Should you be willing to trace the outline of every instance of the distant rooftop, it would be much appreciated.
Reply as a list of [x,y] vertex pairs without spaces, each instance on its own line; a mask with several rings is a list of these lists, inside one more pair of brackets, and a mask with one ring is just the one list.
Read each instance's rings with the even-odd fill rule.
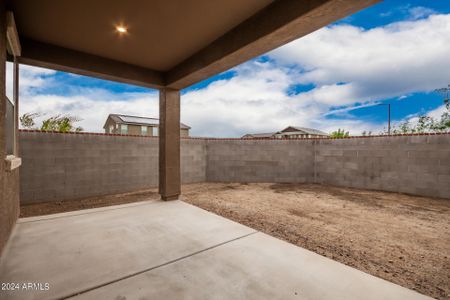
[[[157,118],[144,117],[138,116],[134,116],[118,114],[109,114],[108,119],[110,118],[114,120],[116,123],[121,124],[138,125],[159,126],[159,119]],[[180,127],[186,129],[190,129],[191,127],[185,124],[180,122]]]
[[280,131],[276,132],[266,133],[258,133],[246,134],[241,138],[272,138],[284,136],[295,135],[301,134],[306,135],[325,136],[329,136],[328,134],[322,131],[315,129],[297,126],[289,126],[284,129]]
[[322,131],[316,129],[303,127],[297,126],[288,126],[288,127],[282,130],[281,132],[283,133],[288,130],[290,129],[294,129],[295,130],[304,132],[305,134],[318,135],[328,136],[329,134],[326,133]]
[[275,134],[277,134],[277,132],[274,132],[270,133],[261,133],[251,134],[247,134],[241,137],[244,138],[269,138],[274,137]]

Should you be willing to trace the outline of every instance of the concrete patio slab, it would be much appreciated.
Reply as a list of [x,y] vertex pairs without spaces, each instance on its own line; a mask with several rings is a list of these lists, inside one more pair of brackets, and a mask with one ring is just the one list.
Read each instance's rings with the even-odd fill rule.
[[140,299],[370,299],[432,299],[362,272],[205,211],[180,201],[166,202],[151,202],[35,218],[23,219],[17,225],[14,233],[0,262],[0,282],[16,282],[49,283],[49,289],[41,291],[0,291],[0,299],[115,299],[120,300]]
[[0,299],[60,299],[155,267],[254,232],[254,230],[180,201],[166,202],[144,202],[139,205],[129,205],[114,207],[120,209],[98,209],[58,215],[22,220],[17,224],[14,232],[0,261],[0,282],[24,283],[49,283],[50,289],[46,291],[0,291]]
[[356,299],[375,300],[406,299],[411,300],[432,299],[329,259],[262,233],[256,233],[176,262],[86,293],[73,298],[73,300],[104,299],[226,299],[297,299],[320,300],[324,299],[343,300]]

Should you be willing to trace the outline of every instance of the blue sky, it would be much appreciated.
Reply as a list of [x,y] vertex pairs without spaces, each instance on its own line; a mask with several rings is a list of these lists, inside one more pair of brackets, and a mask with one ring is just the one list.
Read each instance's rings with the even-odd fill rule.
[[[181,120],[192,127],[192,134],[196,136],[236,137],[251,132],[270,132],[280,130],[290,125],[297,125],[317,128],[329,132],[342,127],[354,135],[366,131],[380,132],[386,125],[387,113],[385,103],[391,103],[393,123],[398,122],[423,114],[437,116],[442,110],[442,98],[432,90],[450,84],[450,1],[440,0],[424,0],[406,1],[386,0],[268,53],[182,91]],[[102,127],[108,113],[121,113],[157,117],[158,111],[157,91],[153,90],[60,72],[23,66],[21,74],[21,113],[37,111],[48,115],[59,114],[77,115],[84,120],[79,123],[88,131],[102,131]]]

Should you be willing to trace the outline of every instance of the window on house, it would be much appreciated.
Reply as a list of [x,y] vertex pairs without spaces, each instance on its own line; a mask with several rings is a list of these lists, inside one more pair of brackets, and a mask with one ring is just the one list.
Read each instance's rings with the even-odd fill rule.
[[159,132],[158,127],[152,127],[152,135],[154,136],[158,136],[159,134]]
[[121,134],[127,134],[128,132],[128,126],[125,124],[121,124],[120,126],[120,130]]
[[141,135],[147,135],[147,126],[141,126]]

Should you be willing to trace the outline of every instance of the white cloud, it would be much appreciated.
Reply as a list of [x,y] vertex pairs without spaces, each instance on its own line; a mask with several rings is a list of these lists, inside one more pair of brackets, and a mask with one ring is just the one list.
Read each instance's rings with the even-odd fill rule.
[[[20,65],[20,72],[19,70],[20,77],[19,82],[21,91],[26,92],[30,91],[30,89],[35,88],[42,88],[52,83],[54,79],[50,76],[56,74],[56,71],[52,70],[24,65]],[[12,77],[13,69],[13,63],[7,63],[7,74],[10,74]],[[12,80],[9,85],[12,86]]]
[[157,95],[153,93],[137,95],[133,97],[122,100],[111,100],[104,96],[108,93],[105,90],[98,94],[92,93],[86,93],[86,95],[81,91],[79,96],[38,95],[21,98],[20,110],[22,114],[26,112],[36,112],[43,115],[36,120],[39,122],[43,119],[58,114],[69,114],[83,119],[76,125],[83,127],[86,131],[99,132],[103,131],[103,125],[109,113],[118,113],[135,115],[158,116],[158,99]]
[[426,7],[418,6],[417,7],[413,7],[408,10],[409,13],[411,18],[415,20],[427,17],[433,14],[437,14],[435,13],[437,12],[432,9]]
[[428,112],[427,111],[427,116],[434,118],[439,120],[444,112],[446,111],[446,109],[445,105],[443,105],[435,109]]
[[[450,60],[447,55],[450,51],[450,15],[434,15],[426,19],[394,23],[387,26],[369,30],[347,25],[342,25],[325,28],[273,51],[269,55],[282,64],[299,66],[303,71],[298,77],[299,82],[317,84],[322,91],[314,91],[309,94],[315,94],[314,99],[319,102],[329,103],[340,102],[362,102],[400,96],[404,94],[422,91],[430,91],[438,87],[447,85],[450,75]],[[350,83],[342,85],[334,86],[339,82]],[[330,93],[336,95],[334,100],[330,98]],[[344,95],[347,100],[342,99]]]
[[437,12],[432,9],[425,7],[421,6],[417,6],[413,7],[409,4],[399,6],[382,13],[378,15],[383,18],[388,17],[390,17],[395,14],[399,14],[405,16],[407,19],[412,20],[417,20],[423,18],[425,18],[433,14],[437,14]]
[[[187,92],[181,96],[181,120],[193,127],[192,134],[198,136],[210,136],[233,137],[240,136],[248,132],[269,132],[279,130],[289,125],[311,126],[320,129],[329,130],[344,127],[348,128],[358,126],[362,130],[376,126],[356,120],[338,120],[331,125],[321,115],[328,110],[328,106],[314,103],[303,94],[295,95],[288,95],[287,90],[293,82],[289,69],[278,67],[269,62],[264,63],[252,61],[236,68],[236,76],[229,79],[216,81],[204,88]],[[47,113],[46,117],[56,114],[70,114],[84,119],[78,124],[88,131],[101,132],[104,121],[109,113],[120,113],[158,117],[158,98],[156,93],[146,93],[122,94],[123,99],[118,99],[118,96],[102,89],[79,88],[77,95],[56,95],[36,94],[24,92],[21,98],[21,113],[28,112],[34,112]]]
[[427,116],[432,118],[437,121],[440,121],[441,119],[442,114],[447,111],[445,105],[442,105],[438,107],[425,113],[421,112],[414,113],[407,116],[404,119],[392,122],[392,127],[394,128],[400,126],[403,122],[407,121],[412,127],[418,124],[419,118],[419,116]]

